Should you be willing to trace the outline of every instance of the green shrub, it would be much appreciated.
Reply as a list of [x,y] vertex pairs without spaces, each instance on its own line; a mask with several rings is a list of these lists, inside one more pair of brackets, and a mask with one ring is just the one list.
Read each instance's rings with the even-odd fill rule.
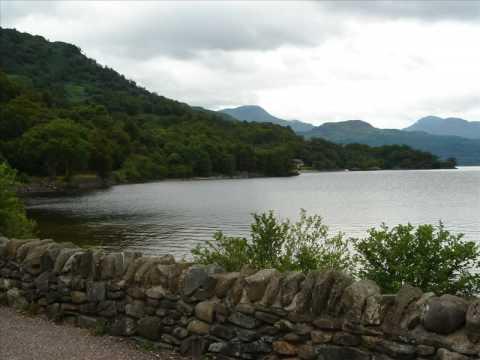
[[25,238],[32,235],[34,227],[34,223],[27,219],[24,207],[22,203],[16,195],[16,172],[4,163],[0,163],[0,234],[8,237]]
[[340,232],[332,236],[329,233],[329,228],[322,223],[322,219],[319,215],[307,216],[306,210],[301,210],[299,221],[293,224],[286,222],[288,230],[285,245],[285,250],[282,257],[283,266],[285,270],[299,270],[306,272],[310,270],[323,269],[330,269],[353,272],[354,268],[353,258],[349,249],[350,240],[344,237],[344,234]]
[[348,242],[341,233],[330,238],[328,231],[328,227],[322,224],[322,219],[318,216],[307,216],[306,212],[302,209],[298,223],[292,223],[288,220],[282,221],[275,217],[272,211],[261,214],[253,214],[254,221],[251,226],[251,240],[235,237],[229,237],[220,232],[214,235],[214,239],[196,247],[192,252],[195,262],[206,264],[215,263],[222,266],[228,271],[235,271],[246,265],[250,265],[256,268],[275,268],[281,271],[306,271],[318,269],[333,269],[349,271],[353,269],[352,258],[348,249]]
[[438,294],[459,294],[468,295],[478,293],[480,289],[480,274],[475,274],[472,270],[480,265],[480,247],[473,242],[463,240],[463,234],[455,235],[445,230],[442,223],[435,227],[431,225],[421,225],[416,228],[410,224],[396,226],[390,230],[384,223],[379,230],[370,228],[367,238],[356,241],[355,246],[358,253],[359,276],[376,281],[386,292],[396,292],[406,283],[420,288],[424,291],[432,291]]
[[251,260],[251,249],[246,238],[232,237],[226,236],[221,232],[215,232],[213,241],[208,241],[202,245],[197,245],[192,251],[195,261],[202,264],[218,264],[225,268],[226,271],[236,271],[242,268],[243,265],[250,264]]

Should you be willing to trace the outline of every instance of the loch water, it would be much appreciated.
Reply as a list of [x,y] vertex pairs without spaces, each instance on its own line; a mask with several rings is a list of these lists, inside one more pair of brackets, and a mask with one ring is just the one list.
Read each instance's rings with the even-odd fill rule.
[[152,183],[113,186],[109,189],[67,196],[34,197],[27,199],[28,214],[37,221],[41,237],[73,242],[77,244],[101,246],[108,250],[132,250],[150,254],[161,254],[170,253],[179,257],[188,256],[192,247],[211,238],[214,232],[220,230],[228,235],[248,236],[252,213],[273,210],[280,216],[296,221],[302,208],[313,214],[320,214],[332,232],[343,231],[347,236],[364,237],[367,230],[384,222],[390,226],[409,222],[413,224],[444,222],[446,228],[454,232],[464,233],[467,239],[480,242],[480,167],[462,167],[455,170],[372,171],[344,172],[313,172],[287,178],[269,178],[212,180],[164,181]]

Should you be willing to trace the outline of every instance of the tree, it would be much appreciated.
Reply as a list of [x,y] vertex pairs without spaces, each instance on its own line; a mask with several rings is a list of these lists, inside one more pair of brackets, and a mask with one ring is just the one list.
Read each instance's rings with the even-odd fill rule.
[[90,168],[95,171],[100,178],[105,180],[109,177],[112,171],[113,163],[113,159],[112,155],[113,151],[113,144],[105,134],[101,134],[98,132],[92,136],[91,140],[92,149],[90,159]]
[[252,147],[245,145],[239,145],[235,150],[236,159],[238,171],[255,171],[255,153]]
[[120,181],[135,181],[156,180],[165,178],[167,174],[167,167],[157,156],[153,158],[142,155],[131,155],[125,162],[121,170],[117,172],[117,176]]
[[42,122],[48,119],[49,115],[45,108],[37,102],[33,101],[26,96],[22,95],[15,98],[4,105],[2,105],[0,112],[0,140],[7,140],[19,137],[26,131],[33,126]]
[[277,146],[279,147],[257,150],[256,155],[259,172],[269,176],[287,176],[292,175],[294,171],[291,159],[293,158],[293,155],[286,146]]
[[7,75],[0,69],[0,102],[5,102],[11,99],[16,97],[20,92],[20,91],[16,85],[8,79]]
[[53,179],[56,175],[58,170],[62,169],[67,179],[71,177],[74,170],[80,169],[87,164],[90,153],[90,144],[88,140],[88,131],[83,127],[70,120],[62,119],[56,119],[46,124],[33,127],[26,133],[22,136],[22,148],[24,158],[40,159],[48,169],[48,173]]
[[27,219],[24,207],[23,205],[16,195],[16,172],[9,167],[6,163],[0,163],[0,234],[9,237],[24,238],[32,236],[34,228],[34,223]]
[[220,157],[219,158],[217,171],[221,173],[229,176],[233,176],[235,172],[236,168],[236,165],[235,158],[232,154],[226,153],[222,153]]
[[209,155],[208,152],[204,151],[205,150],[196,149],[196,150],[193,155],[193,170],[196,175],[204,177],[208,177],[211,176],[212,170],[212,163]]
[[480,289],[480,274],[473,274],[472,270],[480,265],[480,248],[476,243],[469,241],[464,241],[462,234],[456,235],[452,234],[445,229],[442,223],[435,227],[431,225],[420,225],[416,228],[410,224],[397,226],[391,229],[384,225],[379,229],[370,229],[367,238],[355,241],[355,247],[359,254],[357,258],[360,268],[360,276],[376,281],[386,292],[394,293],[406,284],[419,287],[424,291],[432,291],[438,294],[476,294]]

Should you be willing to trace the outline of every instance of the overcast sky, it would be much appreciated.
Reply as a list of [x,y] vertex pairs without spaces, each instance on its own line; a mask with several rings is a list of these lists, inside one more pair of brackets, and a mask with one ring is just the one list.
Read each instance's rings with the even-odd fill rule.
[[320,2],[228,1],[207,2],[127,1],[51,1],[1,1],[0,25],[43,36],[50,40],[74,43],[87,55],[127,76],[148,89],[171,98],[212,109],[250,104],[260,105],[279,118],[304,120],[315,124],[352,119],[363,119],[378,127],[401,128],[426,115],[453,116],[480,121],[480,1],[354,1]]

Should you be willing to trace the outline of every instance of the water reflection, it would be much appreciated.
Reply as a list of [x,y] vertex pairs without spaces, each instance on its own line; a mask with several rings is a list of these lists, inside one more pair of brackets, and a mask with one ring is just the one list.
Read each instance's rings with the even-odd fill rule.
[[297,218],[300,208],[322,215],[333,231],[342,231],[351,236],[363,236],[368,228],[384,222],[390,225],[409,222],[414,224],[444,221],[449,229],[465,233],[468,239],[480,240],[480,168],[463,168],[459,170],[312,173],[290,178],[271,178],[242,180],[174,181],[118,186],[111,189],[75,196],[34,198],[28,200],[28,212],[38,222],[41,235],[61,241],[71,241],[79,244],[98,245],[110,250],[129,249],[151,254],[173,253],[178,256],[186,255],[193,246],[212,237],[215,231],[221,230],[230,235],[244,236],[248,234],[252,213],[272,209],[283,217]]

